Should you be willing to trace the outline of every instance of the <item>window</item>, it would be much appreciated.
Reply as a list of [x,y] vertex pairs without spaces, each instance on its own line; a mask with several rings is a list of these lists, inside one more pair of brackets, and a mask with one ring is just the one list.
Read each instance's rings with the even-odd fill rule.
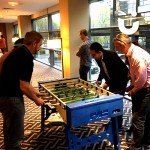
[[139,5],[142,6],[150,5],[150,1],[148,0],[140,0]]
[[60,30],[60,14],[58,13],[56,14],[52,14],[51,18],[52,16],[52,31],[55,31]]
[[[90,30],[89,28],[91,41],[99,42],[103,47],[104,49],[113,51],[115,50],[113,42],[112,42],[114,37],[120,32],[118,28],[118,18],[124,19],[125,24],[126,28],[128,28],[132,27],[134,21],[140,21],[140,26],[138,30],[135,34],[139,36],[139,41],[138,41],[143,48],[149,52],[150,52],[150,39],[149,37],[150,33],[149,29],[150,21],[150,1],[148,0],[138,0],[140,1],[134,0],[89,0],[90,20]],[[96,74],[92,69],[91,78],[92,81],[95,77],[92,76]],[[95,68],[96,64],[93,63]],[[133,15],[136,14],[134,18]]]
[[90,14],[91,24],[91,28],[99,28],[106,27],[110,26],[110,21],[112,10],[113,1],[109,1],[111,2],[109,4],[108,0],[107,1],[103,1],[92,3],[90,5]]
[[18,28],[18,24],[14,25],[14,34],[19,34]]
[[116,0],[116,14],[119,16],[133,14],[131,13],[136,12],[136,0],[129,0],[131,1],[125,0]]
[[48,32],[48,16],[35,20],[33,20],[33,26],[34,30],[38,31],[39,32]]
[[[150,12],[147,13],[141,13],[141,17],[142,19],[140,20],[140,25],[150,24]],[[143,17],[143,18],[142,18]]]
[[33,20],[33,30],[40,32],[44,39],[43,43],[42,48],[34,58],[44,63],[52,66],[61,70],[62,69],[61,66],[62,66],[61,61],[61,51],[59,52],[55,52],[54,50],[46,49],[47,44],[47,40],[56,37],[60,37],[60,13],[57,12],[57,13],[50,14],[45,16],[41,18],[36,18],[38,19]]

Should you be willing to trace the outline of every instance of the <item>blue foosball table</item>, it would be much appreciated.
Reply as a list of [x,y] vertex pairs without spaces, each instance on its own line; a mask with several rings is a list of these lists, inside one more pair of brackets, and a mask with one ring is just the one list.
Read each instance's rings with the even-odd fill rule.
[[[88,145],[103,141],[105,139],[111,142],[114,147],[114,150],[120,150],[120,144],[118,130],[118,123],[117,116],[122,115],[123,113],[123,98],[121,95],[112,93],[97,86],[89,82],[83,80],[79,78],[66,78],[66,79],[51,81],[45,81],[39,82],[39,91],[44,94],[42,98],[45,100],[45,105],[41,106],[41,131],[44,131],[45,122],[49,117],[49,116],[57,111],[60,115],[65,123],[67,139],[67,144],[68,150],[79,150]],[[78,135],[74,132],[77,128],[87,126],[91,123],[95,123],[95,122],[99,124],[101,122],[103,123],[102,126],[105,125],[105,130],[91,134],[88,130],[84,136]]]

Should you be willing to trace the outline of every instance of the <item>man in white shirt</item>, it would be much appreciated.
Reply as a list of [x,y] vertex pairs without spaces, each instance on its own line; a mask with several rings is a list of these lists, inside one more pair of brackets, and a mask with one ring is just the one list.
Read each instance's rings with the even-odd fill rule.
[[129,67],[131,80],[131,84],[127,89],[127,90],[132,98],[132,118],[133,132],[133,136],[132,145],[127,149],[130,150],[142,150],[142,146],[145,145],[150,145],[150,127],[149,129],[150,123],[150,55],[143,49],[133,44],[132,43],[130,39],[127,35],[121,33],[121,34],[116,35],[116,38],[114,38],[114,43],[116,50],[124,54],[125,54],[128,59],[129,63]]

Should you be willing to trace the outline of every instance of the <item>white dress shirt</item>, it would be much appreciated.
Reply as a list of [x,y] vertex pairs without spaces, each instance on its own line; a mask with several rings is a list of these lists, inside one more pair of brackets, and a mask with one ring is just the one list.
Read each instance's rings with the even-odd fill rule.
[[134,45],[135,44],[131,44],[131,47],[129,49],[127,54],[125,55],[127,56],[129,61],[130,66],[129,70],[130,68],[131,84],[135,87],[129,92],[132,94],[136,93],[139,90],[143,88],[145,88],[150,87],[150,54],[143,49],[139,47]]

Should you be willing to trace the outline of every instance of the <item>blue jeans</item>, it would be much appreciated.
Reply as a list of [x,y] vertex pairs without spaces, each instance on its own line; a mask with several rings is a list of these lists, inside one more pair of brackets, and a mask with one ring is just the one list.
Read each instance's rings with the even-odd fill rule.
[[79,70],[80,78],[86,81],[87,81],[87,75],[90,69],[90,67],[86,66],[80,66]]
[[4,140],[5,150],[20,150],[21,148],[21,141],[23,140],[24,134],[24,115],[25,113],[24,102],[23,98],[15,97],[0,97],[0,112],[2,113],[3,119],[3,126]]

